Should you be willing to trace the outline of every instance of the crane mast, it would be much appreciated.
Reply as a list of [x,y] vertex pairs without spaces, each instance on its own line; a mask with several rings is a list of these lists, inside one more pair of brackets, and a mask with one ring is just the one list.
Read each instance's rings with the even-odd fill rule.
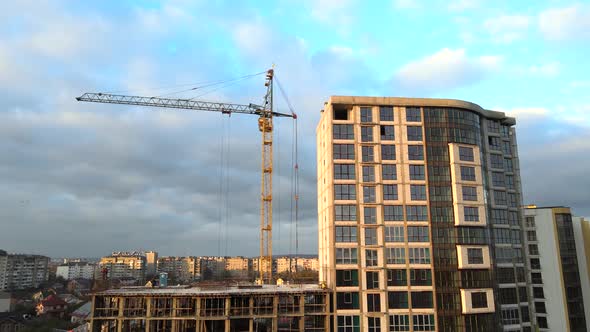
[[259,283],[272,283],[272,185],[273,163],[273,117],[290,117],[296,119],[296,115],[273,112],[273,85],[274,69],[269,69],[266,73],[266,92],[263,106],[252,104],[247,105],[200,101],[189,99],[180,99],[138,96],[119,95],[106,93],[85,93],[81,96],[76,98],[77,101],[144,106],[178,109],[220,112],[226,114],[236,113],[258,115],[258,126],[262,136],[261,147],[261,185],[260,208],[260,254],[258,264]]

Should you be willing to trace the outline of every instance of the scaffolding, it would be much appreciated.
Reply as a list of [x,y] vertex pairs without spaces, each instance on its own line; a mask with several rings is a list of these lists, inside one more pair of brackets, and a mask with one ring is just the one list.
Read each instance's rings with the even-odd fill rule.
[[91,332],[153,331],[172,332],[264,332],[329,331],[330,317],[330,291],[314,285],[280,286],[266,285],[262,286],[213,288],[197,287],[177,287],[157,288],[135,287],[109,290],[93,294],[91,322]]

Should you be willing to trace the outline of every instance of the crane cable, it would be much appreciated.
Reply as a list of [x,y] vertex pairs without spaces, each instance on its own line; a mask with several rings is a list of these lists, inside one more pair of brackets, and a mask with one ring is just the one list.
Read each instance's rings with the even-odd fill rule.
[[[299,207],[299,176],[298,153],[298,135],[297,116],[291,103],[277,76],[275,75],[275,79],[279,88],[280,92],[293,116],[293,129],[292,152],[292,163],[293,167],[292,172],[291,193],[292,191],[291,208],[291,229],[295,226],[295,253],[296,261],[299,251],[299,229],[298,225],[299,215],[298,211]],[[291,230],[290,238],[290,256],[292,256],[292,249],[293,239]]]

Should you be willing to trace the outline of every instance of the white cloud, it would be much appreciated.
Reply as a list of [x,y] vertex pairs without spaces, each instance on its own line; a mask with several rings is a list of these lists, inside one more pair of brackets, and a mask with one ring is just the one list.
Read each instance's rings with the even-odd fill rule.
[[417,9],[422,7],[422,4],[417,0],[394,0],[393,3],[394,7],[400,9]]
[[240,49],[248,54],[255,54],[268,50],[271,42],[272,36],[271,32],[268,27],[259,22],[241,22],[236,24],[233,30],[233,37],[237,45]]
[[332,26],[341,34],[347,35],[346,34],[350,33],[355,18],[355,14],[352,8],[356,1],[357,0],[311,0],[311,17],[320,23]]
[[398,87],[411,90],[417,90],[431,92],[455,88],[466,84],[475,82],[480,80],[483,76],[501,68],[502,60],[501,56],[490,56],[468,57],[464,49],[451,49],[445,48],[433,54],[407,64],[402,67],[394,76],[394,82]]
[[552,63],[548,63],[540,65],[534,65],[529,67],[528,70],[531,74],[537,75],[539,76],[554,77],[558,75],[560,71],[560,63],[558,62],[550,62]]
[[540,31],[546,39],[556,41],[562,41],[576,39],[583,39],[590,38],[590,5],[585,5],[577,4],[569,7],[548,9],[539,14],[538,22]]
[[452,11],[462,11],[479,7],[480,3],[479,0],[455,0],[453,1],[449,1],[448,4],[448,9]]
[[488,19],[484,22],[483,26],[486,31],[488,31],[495,41],[509,43],[523,37],[530,24],[530,17],[522,15],[504,15],[497,17]]
[[545,108],[541,107],[522,107],[520,108],[514,108],[507,110],[499,109],[495,109],[499,111],[504,112],[509,116],[515,117],[517,121],[521,120],[538,119],[547,117],[549,114],[549,110]]

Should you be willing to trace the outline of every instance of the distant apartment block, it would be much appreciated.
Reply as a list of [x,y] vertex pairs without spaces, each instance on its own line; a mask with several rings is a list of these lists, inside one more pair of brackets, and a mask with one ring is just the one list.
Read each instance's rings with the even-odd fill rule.
[[93,279],[95,275],[96,271],[96,265],[91,263],[82,262],[76,263],[71,262],[71,263],[64,264],[57,267],[56,274],[57,277],[61,277],[66,280],[81,279]]
[[146,257],[144,253],[138,252],[113,252],[111,256],[102,257],[99,264],[99,273],[101,277],[105,277],[110,280],[134,280],[138,283],[143,283],[146,276]]
[[569,331],[576,332],[587,331],[588,314],[587,302],[588,290],[588,269],[587,261],[589,245],[584,239],[584,230],[590,236],[590,225],[581,218],[573,218],[570,208],[564,207],[541,207],[531,206],[524,209],[526,237],[526,247],[529,260],[531,285],[530,290],[534,303],[534,318],[539,331]]
[[306,270],[311,271],[319,271],[319,263],[318,258],[292,257],[280,257],[275,259],[276,265],[276,273],[280,273],[289,272],[293,273]]
[[[338,331],[532,331],[522,238],[521,192],[518,156],[513,119],[500,112],[491,111],[469,102],[446,99],[332,96],[323,108],[317,128],[318,214],[320,281],[335,291],[333,327]],[[502,278],[494,277],[501,268]]]
[[31,288],[37,288],[42,283],[48,280],[48,271],[49,257],[37,255],[13,254],[9,254],[4,251],[0,250],[0,290],[17,290]]
[[158,253],[154,251],[147,251],[149,252],[145,252],[146,260],[146,275],[151,276],[155,275],[157,271],[158,259]]
[[238,256],[236,257],[225,257],[225,269],[230,277],[239,278],[247,278],[249,274],[250,270],[250,259],[245,257]]
[[157,263],[157,272],[166,272],[171,280],[180,283],[189,283],[200,278],[201,270],[201,258],[192,256],[182,257],[177,257],[172,256],[168,257],[159,257]]

